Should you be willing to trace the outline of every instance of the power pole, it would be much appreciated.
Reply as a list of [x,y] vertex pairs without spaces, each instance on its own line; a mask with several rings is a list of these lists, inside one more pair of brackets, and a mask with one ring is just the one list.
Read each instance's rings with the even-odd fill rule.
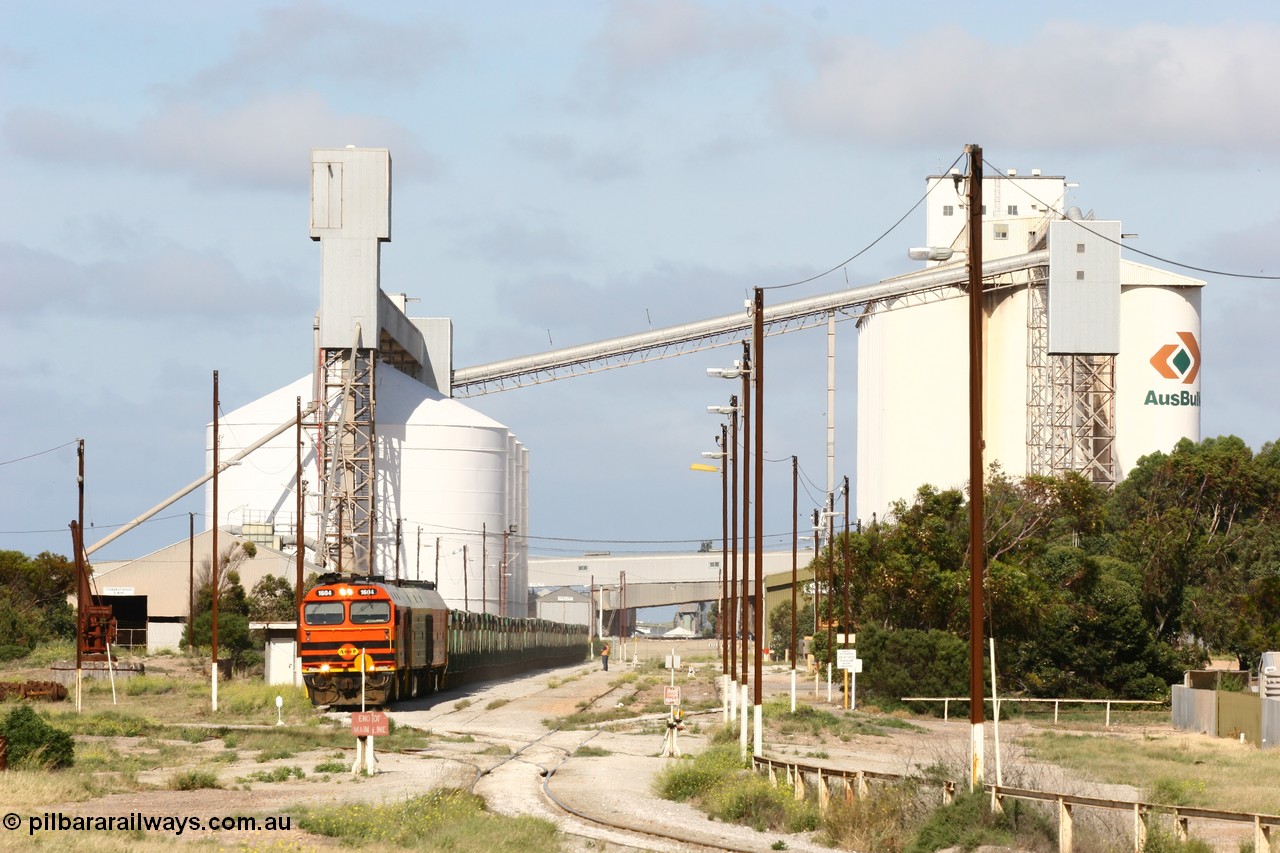
[[983,168],[981,147],[975,144],[966,146],[969,155],[968,220],[969,393],[970,575],[970,647],[971,791],[981,787],[984,779],[983,764],[983,624],[984,534],[983,390],[982,195]]

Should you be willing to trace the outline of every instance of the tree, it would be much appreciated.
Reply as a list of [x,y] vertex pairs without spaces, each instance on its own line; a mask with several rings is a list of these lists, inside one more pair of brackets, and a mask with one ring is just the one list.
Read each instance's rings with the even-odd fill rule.
[[60,555],[44,552],[33,558],[17,551],[0,551],[0,646],[17,646],[29,649],[39,642],[50,639],[75,637],[75,613],[67,602],[67,595],[76,592],[75,564]]
[[276,621],[292,621],[298,617],[295,610],[296,600],[293,586],[285,579],[275,575],[264,575],[249,594],[249,617],[251,621],[267,622]]
[[[240,573],[235,569],[246,560],[256,556],[256,546],[251,542],[234,542],[221,554],[218,584],[218,625],[219,655],[230,660],[232,671],[241,666],[252,644],[248,628],[250,605],[248,597],[240,581]],[[196,612],[195,623],[184,630],[182,642],[186,645],[212,646],[212,574],[209,563],[206,559],[197,571]]]

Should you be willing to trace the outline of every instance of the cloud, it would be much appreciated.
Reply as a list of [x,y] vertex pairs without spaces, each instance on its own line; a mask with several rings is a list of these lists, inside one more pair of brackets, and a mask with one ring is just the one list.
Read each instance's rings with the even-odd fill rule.
[[1271,152],[1280,141],[1280,99],[1273,81],[1280,78],[1280,29],[1264,23],[1202,27],[1144,24],[1124,30],[1055,21],[1017,43],[992,44],[957,28],[938,28],[889,47],[858,36],[841,36],[816,43],[811,53],[812,77],[782,81],[775,94],[776,114],[796,133],[824,140],[864,139],[886,144],[930,144],[940,138],[962,139],[999,137],[1003,143],[1051,148],[1199,147]]
[[529,224],[510,217],[486,223],[484,230],[462,240],[458,250],[462,257],[482,257],[491,262],[515,266],[523,266],[548,262],[577,264],[583,260],[584,254],[571,233],[557,227],[538,224]]
[[113,260],[83,263],[11,242],[0,242],[0,268],[6,271],[0,282],[0,297],[8,320],[57,317],[130,318],[148,321],[169,317],[207,319],[234,317],[267,321],[283,316],[306,316],[311,294],[271,277],[250,278],[242,274],[226,256],[214,249],[194,249],[171,243],[152,243],[145,252],[124,261]]
[[640,172],[639,164],[642,158],[630,147],[585,149],[567,134],[532,134],[512,138],[508,143],[512,149],[553,167],[563,176],[571,179],[592,182],[601,182],[633,177]]
[[131,129],[116,130],[90,120],[69,117],[37,107],[12,111],[5,119],[1,131],[11,150],[29,159],[89,166],[123,165],[147,172],[180,175],[201,189],[227,187],[295,191],[308,166],[301,153],[314,146],[353,144],[394,149],[398,165],[408,162],[408,174],[429,175],[435,171],[431,157],[417,144],[413,133],[400,124],[376,116],[338,113],[315,91],[271,94],[228,108],[215,108],[191,102],[172,103]]
[[185,88],[205,95],[215,91],[255,91],[262,88],[264,80],[306,80],[318,87],[329,84],[345,87],[362,80],[382,85],[407,86],[418,83],[424,75],[460,46],[457,36],[437,26],[402,21],[388,22],[352,14],[343,7],[326,4],[298,3],[264,11],[256,30],[242,32],[232,53],[223,61],[195,75]]
[[685,0],[617,0],[610,4],[602,28],[587,46],[586,58],[579,72],[582,94],[596,106],[613,106],[626,101],[636,84],[667,79],[684,73],[692,66],[708,66],[718,69],[751,68],[758,66],[765,56],[786,43],[787,17],[773,6],[749,7],[737,4],[717,6]]

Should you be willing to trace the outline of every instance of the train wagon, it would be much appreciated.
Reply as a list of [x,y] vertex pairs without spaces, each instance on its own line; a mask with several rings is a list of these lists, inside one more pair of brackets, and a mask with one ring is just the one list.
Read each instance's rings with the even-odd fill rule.
[[579,662],[587,658],[589,644],[587,626],[451,610],[429,581],[388,581],[384,578],[330,574],[305,595],[300,614],[300,654],[304,684],[314,705],[359,705],[362,697],[366,705],[382,705],[474,680],[498,677],[530,669]]

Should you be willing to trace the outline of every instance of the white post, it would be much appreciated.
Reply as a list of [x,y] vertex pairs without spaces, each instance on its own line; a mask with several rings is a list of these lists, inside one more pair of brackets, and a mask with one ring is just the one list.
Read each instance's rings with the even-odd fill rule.
[[1002,776],[1001,753],[999,733],[1000,703],[997,690],[996,659],[995,654],[994,637],[989,638],[990,647],[993,717],[993,732],[995,751],[996,781],[997,786],[1003,786]]
[[211,687],[212,709],[215,713],[218,709],[218,665],[215,660],[211,665]]
[[109,678],[112,691],[113,701],[113,705],[118,704],[113,664],[110,649],[110,644],[106,643],[106,649]]
[[832,690],[832,664],[828,662],[827,671],[827,699],[828,703],[832,702],[833,695]]
[[797,674],[794,666],[791,671],[790,700],[790,710],[793,715],[796,710],[796,690]]
[[76,691],[76,708],[78,714],[82,711],[82,669],[77,667],[75,685]]
[[740,734],[740,749],[741,755],[744,759],[747,755],[748,741],[748,689],[746,685],[742,683],[740,693],[740,719],[741,723]]
[[753,755],[760,758],[763,754],[763,736],[762,713],[762,705],[758,704],[754,706],[754,728]]
[[856,710],[856,675],[858,670],[856,668],[850,670],[849,701],[849,708],[852,710]]

